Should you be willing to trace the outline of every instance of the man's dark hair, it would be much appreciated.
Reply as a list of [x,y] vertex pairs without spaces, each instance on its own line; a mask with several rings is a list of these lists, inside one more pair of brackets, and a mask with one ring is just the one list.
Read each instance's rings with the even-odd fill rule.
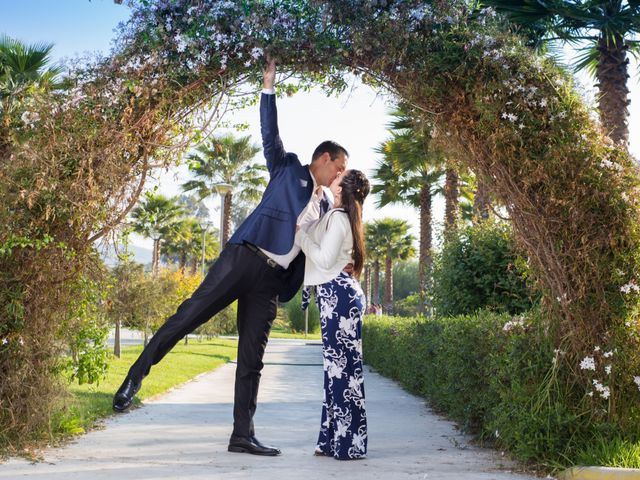
[[332,161],[335,161],[340,154],[344,154],[347,158],[349,155],[347,150],[336,142],[330,140],[320,143],[313,153],[312,158],[312,162],[316,160],[323,154],[326,152],[328,152]]

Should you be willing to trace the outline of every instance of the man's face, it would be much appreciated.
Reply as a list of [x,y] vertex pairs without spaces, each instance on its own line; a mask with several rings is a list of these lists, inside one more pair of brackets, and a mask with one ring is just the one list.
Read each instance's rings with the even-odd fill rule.
[[322,161],[319,178],[317,180],[320,185],[327,187],[329,187],[334,180],[342,173],[346,170],[348,158],[343,154],[339,154],[335,160],[331,160],[329,153],[324,153],[320,160]]

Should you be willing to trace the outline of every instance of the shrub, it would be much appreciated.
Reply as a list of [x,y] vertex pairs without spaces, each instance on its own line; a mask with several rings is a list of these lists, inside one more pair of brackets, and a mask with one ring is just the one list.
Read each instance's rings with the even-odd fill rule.
[[412,294],[402,299],[395,301],[394,306],[394,310],[397,316],[404,317],[411,317],[415,316],[419,314],[420,306],[420,298],[419,294]]
[[439,315],[457,315],[471,313],[479,309],[486,308],[500,312],[519,313],[530,308],[533,301],[533,294],[526,284],[527,268],[525,261],[517,255],[510,227],[503,223],[486,222],[480,225],[468,227],[448,238],[434,264],[432,297],[434,308]]
[[[304,332],[305,328],[305,314],[301,307],[302,299],[302,290],[288,302],[285,305],[290,326],[291,332]],[[308,328],[308,333],[314,333],[320,330],[320,324],[319,311],[315,302],[315,297],[312,295],[309,305]]]
[[56,371],[63,370],[70,381],[76,381],[80,384],[89,383],[99,383],[106,375],[109,363],[107,340],[109,332],[109,326],[103,306],[106,295],[104,271],[99,270],[93,273],[93,278],[82,276],[76,280],[75,289],[78,293],[69,304],[68,314],[59,331],[59,335],[66,345],[65,352]]
[[234,302],[213,316],[210,320],[199,327],[193,333],[210,337],[225,335],[237,334],[237,301]]
[[[569,466],[589,458],[610,466],[640,466],[640,456],[631,454],[638,451],[640,413],[627,402],[615,417],[596,413],[612,408],[605,398],[588,394],[576,378],[575,371],[561,350],[554,349],[553,334],[547,327],[548,321],[537,309],[515,319],[507,314],[482,310],[472,315],[430,319],[368,316],[364,324],[364,359],[381,373],[397,380],[409,391],[428,398],[435,409],[446,414],[457,422],[464,431],[476,434],[482,439],[514,454],[517,458],[552,467]],[[607,449],[605,439],[617,440]]]

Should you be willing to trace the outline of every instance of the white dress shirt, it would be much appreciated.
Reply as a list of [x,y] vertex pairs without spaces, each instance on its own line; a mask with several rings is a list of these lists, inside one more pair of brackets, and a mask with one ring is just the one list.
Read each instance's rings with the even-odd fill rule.
[[333,208],[319,220],[300,228],[296,233],[295,242],[299,246],[306,256],[304,285],[319,285],[327,282],[337,277],[347,264],[352,263],[353,238],[348,214],[341,208]]
[[[323,197],[322,187],[318,188],[313,174],[310,172],[311,177],[313,181],[313,192],[309,202],[299,215],[296,224],[300,226],[307,226],[312,222],[317,221],[320,217],[320,204]],[[300,247],[294,242],[291,250],[287,254],[279,255],[261,248],[260,250],[275,261],[281,266],[286,269],[296,257],[300,251]]]

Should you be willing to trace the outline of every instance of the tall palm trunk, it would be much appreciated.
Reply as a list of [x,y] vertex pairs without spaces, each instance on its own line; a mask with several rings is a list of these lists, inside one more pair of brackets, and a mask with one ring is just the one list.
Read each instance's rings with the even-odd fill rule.
[[154,238],[153,241],[152,266],[152,275],[155,279],[158,275],[159,271],[160,249],[160,238]]
[[230,237],[231,225],[231,212],[233,192],[227,192],[224,197],[224,208],[223,221],[222,244],[220,247],[221,251],[226,244]]
[[380,287],[380,262],[376,259],[374,263],[374,268],[373,287],[373,291],[372,295],[374,300],[374,303],[379,304],[380,302],[379,292],[380,290],[379,285]]
[[[367,305],[371,304],[371,300],[370,281],[371,281],[370,274],[370,265],[367,263],[365,263],[363,271],[363,291],[365,295],[365,300]],[[366,310],[366,304],[365,307]]]
[[480,223],[489,218],[489,209],[490,205],[489,194],[487,183],[482,176],[476,176],[477,188],[474,196],[473,215],[474,222]]
[[393,263],[391,255],[387,255],[385,261],[385,281],[384,302],[385,312],[389,314],[393,314]]
[[599,98],[599,109],[601,122],[605,131],[615,143],[620,143],[626,146],[628,142],[628,127],[627,123],[629,99],[628,100],[629,91],[627,83],[629,77],[628,70],[627,46],[621,34],[615,34],[611,37],[601,36],[598,42],[598,49],[599,55],[596,74],[598,80]]
[[419,279],[420,313],[425,313],[424,308],[432,266],[432,257],[431,253],[432,245],[432,204],[431,185],[426,183],[422,185],[420,193],[420,239],[419,262]]
[[456,226],[456,221],[458,216],[459,200],[459,180],[457,171],[450,167],[446,169],[445,192],[445,235],[455,230]]
[[198,268],[198,258],[194,256],[191,260],[190,270],[190,274],[194,276],[197,272]]
[[114,346],[114,356],[118,358],[122,357],[121,356],[121,319],[117,317],[115,325]]
[[184,275],[186,269],[187,259],[187,252],[183,250],[180,254],[179,264],[179,268],[180,272]]

